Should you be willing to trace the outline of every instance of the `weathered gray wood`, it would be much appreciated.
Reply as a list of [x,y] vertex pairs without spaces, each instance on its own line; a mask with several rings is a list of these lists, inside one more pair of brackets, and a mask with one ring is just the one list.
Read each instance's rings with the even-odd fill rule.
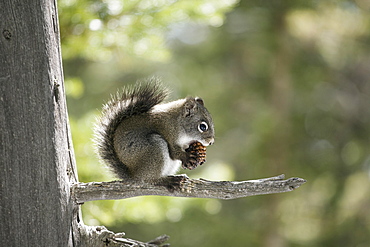
[[81,239],[79,243],[78,247],[122,247],[126,246],[129,247],[135,246],[140,247],[152,247],[169,246],[165,242],[170,238],[165,235],[159,237],[155,239],[145,243],[140,241],[127,238],[124,238],[125,234],[123,233],[115,233],[106,229],[104,226],[87,226],[82,224],[78,224],[76,229],[78,229]]
[[74,157],[69,135],[63,83],[56,4],[54,0],[0,0],[0,9],[0,143],[0,237],[2,246],[72,246],[73,238],[71,228],[73,202],[70,201],[70,181],[77,181],[74,177]]
[[232,199],[256,195],[279,193],[292,191],[306,182],[306,180],[299,178],[290,178],[284,181],[284,175],[263,179],[235,182],[237,181],[210,181],[202,179],[189,179],[184,175],[167,177],[170,181],[174,178],[182,178],[178,188],[172,191],[162,184],[169,184],[167,183],[161,183],[155,184],[128,182],[121,181],[103,182],[81,183],[77,183],[72,186],[72,197],[77,203],[81,203],[94,200],[105,200],[122,199],[139,196],[152,195],[166,196],[183,197],[211,198],[226,199]]

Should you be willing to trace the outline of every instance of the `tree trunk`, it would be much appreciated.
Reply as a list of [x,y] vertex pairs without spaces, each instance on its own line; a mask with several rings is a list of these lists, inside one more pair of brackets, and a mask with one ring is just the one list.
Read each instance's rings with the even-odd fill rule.
[[75,164],[73,150],[70,140],[70,133],[67,116],[62,72],[56,2],[52,0],[1,0],[0,5],[0,122],[1,129],[0,142],[0,180],[1,184],[0,193],[0,235],[1,243],[5,246],[72,246],[73,239],[72,232],[72,211],[76,208],[70,200],[70,182],[75,180]]

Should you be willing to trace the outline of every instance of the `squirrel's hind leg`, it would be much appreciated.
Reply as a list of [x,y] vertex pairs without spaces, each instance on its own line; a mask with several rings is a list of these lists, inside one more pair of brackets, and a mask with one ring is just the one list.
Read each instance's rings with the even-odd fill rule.
[[[167,143],[158,133],[149,133],[134,131],[136,132],[127,132],[123,135],[120,135],[119,139],[115,141],[116,150],[121,160],[128,168],[134,180],[149,181],[154,181],[162,177],[175,174],[181,166],[181,161],[171,159]],[[123,142],[121,138],[126,139]]]
[[157,169],[155,174],[159,177],[164,177],[170,175],[174,175],[179,169],[181,165],[181,160],[175,160],[170,157],[170,153],[169,149],[168,144],[161,135],[155,133],[151,133],[153,134],[148,135],[149,148],[148,152],[152,154],[148,158],[149,163],[150,161],[150,166],[154,166]]

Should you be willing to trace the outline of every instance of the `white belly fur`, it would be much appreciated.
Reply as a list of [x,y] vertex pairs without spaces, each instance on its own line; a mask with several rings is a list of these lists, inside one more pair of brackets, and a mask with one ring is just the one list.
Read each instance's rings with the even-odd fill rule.
[[179,160],[174,160],[170,157],[168,148],[167,144],[161,137],[157,137],[158,143],[160,144],[163,156],[163,166],[161,171],[161,175],[163,176],[174,175],[179,169],[181,165],[181,161]]
[[179,160],[173,160],[168,156],[169,157],[165,160],[161,175],[164,176],[172,175],[176,174],[179,169],[181,165],[181,161]]

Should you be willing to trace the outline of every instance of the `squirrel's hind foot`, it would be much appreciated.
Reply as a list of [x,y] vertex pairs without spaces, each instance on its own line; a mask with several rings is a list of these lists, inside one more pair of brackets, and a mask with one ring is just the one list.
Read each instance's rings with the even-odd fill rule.
[[159,182],[155,184],[162,186],[165,186],[168,190],[169,192],[173,193],[173,192],[182,190],[183,185],[189,178],[187,175],[183,174],[179,175],[173,175],[161,178]]

